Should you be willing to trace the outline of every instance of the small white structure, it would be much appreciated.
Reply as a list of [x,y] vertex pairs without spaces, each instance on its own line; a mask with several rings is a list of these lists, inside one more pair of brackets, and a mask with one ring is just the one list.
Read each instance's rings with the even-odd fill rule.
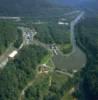
[[58,22],[59,25],[64,25],[64,22]]
[[9,53],[9,58],[13,58],[17,55],[18,51],[14,50],[10,55]]
[[59,21],[58,24],[60,25],[64,25],[68,26],[70,24],[67,22]]

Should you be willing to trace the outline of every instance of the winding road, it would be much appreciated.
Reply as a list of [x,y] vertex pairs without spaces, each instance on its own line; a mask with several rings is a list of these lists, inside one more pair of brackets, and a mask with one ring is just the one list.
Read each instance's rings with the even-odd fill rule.
[[72,21],[70,26],[71,38],[71,43],[73,47],[73,50],[71,51],[76,51],[77,46],[75,36],[75,26],[81,19],[84,15],[86,13],[82,12],[81,12],[79,16],[76,17],[76,19]]
[[71,22],[70,27],[71,37],[70,35],[71,42],[73,49],[72,47],[72,52],[68,53],[70,54],[65,55],[60,52],[60,50],[56,50],[58,51],[58,55],[54,55],[53,60],[56,67],[56,68],[62,70],[60,69],[68,71],[69,70],[79,70],[85,66],[86,62],[86,56],[84,52],[77,46],[75,36],[76,35],[75,32],[75,26],[81,19],[84,15],[84,12],[82,12]]

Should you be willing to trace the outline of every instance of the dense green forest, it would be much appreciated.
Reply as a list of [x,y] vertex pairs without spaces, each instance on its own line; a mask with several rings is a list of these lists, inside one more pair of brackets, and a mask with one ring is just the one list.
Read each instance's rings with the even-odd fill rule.
[[62,44],[69,43],[70,41],[70,32],[68,31],[69,29],[69,27],[64,25],[58,25],[58,24],[54,22],[55,23],[51,23],[47,24],[49,23],[38,25],[33,25],[33,26],[37,31],[38,33],[35,38],[41,41],[42,42],[49,44],[49,43],[53,43]]
[[[77,26],[77,30],[76,31],[80,34],[76,34],[78,35],[77,41],[80,47],[83,47],[84,52],[86,52],[88,60],[87,61],[86,67],[84,68],[83,69],[81,73],[80,82],[78,93],[78,96],[79,100],[98,100],[98,18],[92,17],[91,18],[87,18],[81,21]],[[83,46],[80,45],[82,44]]]
[[26,86],[29,81],[33,80],[35,76],[36,70],[35,70],[37,65],[40,64],[40,63],[44,56],[48,54],[48,51],[43,48],[42,47],[33,45],[32,47],[31,45],[29,46],[23,47],[21,50],[15,58],[14,60],[10,60],[3,70],[0,71],[0,100],[18,100],[18,98],[20,94],[20,93],[25,86]]
[[39,77],[36,81],[35,81],[31,87],[29,87],[25,94],[24,99],[25,100],[43,100],[43,95],[47,94],[47,93],[49,86],[49,75],[44,75],[44,74],[40,76]]
[[17,29],[17,27],[15,23],[11,21],[0,21],[0,56],[7,48],[15,43],[15,47],[18,47],[22,42],[22,32],[21,31]]
[[16,36],[17,34],[16,39],[13,46],[16,48],[19,48],[20,46],[23,41],[23,35],[21,30],[19,29],[17,29],[17,31]]

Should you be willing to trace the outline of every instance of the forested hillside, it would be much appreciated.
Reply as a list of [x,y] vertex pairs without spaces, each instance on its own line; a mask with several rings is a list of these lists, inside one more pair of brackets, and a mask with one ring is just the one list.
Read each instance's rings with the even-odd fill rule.
[[77,25],[77,32],[79,33],[78,38],[78,44],[80,41],[83,45],[85,49],[83,50],[87,53],[87,57],[88,59],[87,64],[86,66],[81,73],[80,82],[80,87],[78,92],[79,94],[78,93],[79,100],[98,100],[98,18],[92,17],[94,18],[87,18],[83,21]]
[[44,43],[48,44],[51,43],[55,43],[59,44],[70,43],[70,37],[69,39],[70,35],[70,32],[68,31],[69,27],[64,25],[61,25],[61,26],[57,24],[54,22],[55,23],[47,24],[37,25],[33,25],[33,27],[37,30],[38,34],[34,37]]
[[47,50],[39,46],[32,45],[34,46],[29,46],[23,47],[19,53],[15,58],[14,60],[9,61],[7,65],[5,66],[4,70],[1,70],[0,73],[0,100],[18,100],[18,98],[22,90],[27,84],[29,82],[34,79],[36,72],[36,70],[35,70],[38,64],[40,64],[40,63],[44,56],[46,56],[48,54]]
[[68,6],[68,5],[74,8],[86,11],[87,14],[89,14],[89,16],[93,16],[90,14],[93,13],[93,15],[97,13],[98,9],[98,0],[49,0],[52,2],[59,5]]

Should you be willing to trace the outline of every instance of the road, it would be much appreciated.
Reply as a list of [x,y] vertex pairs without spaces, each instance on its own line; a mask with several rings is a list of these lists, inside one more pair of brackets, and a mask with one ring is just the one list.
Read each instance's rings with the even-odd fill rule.
[[55,72],[63,74],[71,78],[73,78],[74,75],[70,73],[66,72],[68,71],[64,72],[66,71],[55,70]]
[[[71,34],[70,39],[73,49],[72,47],[72,52],[69,53],[64,56],[71,56],[76,50],[77,52],[77,47],[79,49],[76,43],[75,34],[74,29],[75,31],[74,27],[75,29],[75,26],[80,20],[84,15],[84,12],[82,12],[71,22],[70,27],[70,32]],[[56,48],[58,49],[56,49],[58,52],[59,53],[63,56],[64,55],[57,46]]]
[[80,16],[77,16],[75,20],[72,21],[70,26],[71,38],[71,43],[73,47],[73,51],[76,51],[77,46],[75,36],[75,26],[80,20],[84,15],[84,12],[82,12],[78,15]]
[[79,70],[85,66],[86,62],[86,56],[84,52],[77,46],[75,36],[76,35],[75,32],[75,26],[81,19],[84,15],[84,12],[82,12],[71,22],[70,27],[70,33],[71,31],[70,39],[72,46],[72,52],[70,52],[70,53],[66,55],[62,54],[62,53],[57,47],[58,55],[54,55],[53,60],[56,67],[56,68],[64,70],[64,69],[67,70]]

